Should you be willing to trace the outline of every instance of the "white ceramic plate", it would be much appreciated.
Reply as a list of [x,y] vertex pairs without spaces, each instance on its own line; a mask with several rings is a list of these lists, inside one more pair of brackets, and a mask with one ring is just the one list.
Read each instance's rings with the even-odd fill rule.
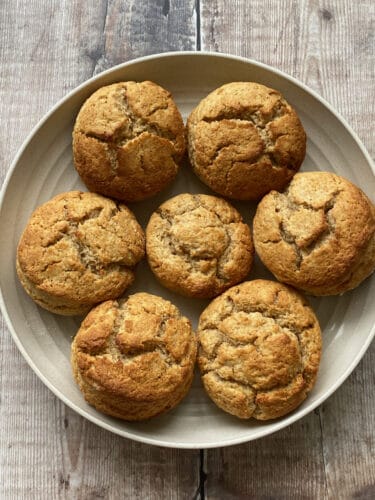
[[[307,156],[301,170],[330,170],[349,178],[371,195],[375,192],[374,170],[369,156],[358,139],[348,126],[326,102],[299,82],[267,66],[241,58],[217,54],[197,53],[172,53],[141,58],[116,67],[84,83],[56,105],[30,134],[13,163],[3,187],[0,218],[1,306],[14,340],[31,367],[47,386],[64,402],[83,416],[102,427],[125,437],[152,444],[180,448],[205,448],[232,445],[265,436],[294,422],[322,403],[345,380],[361,359],[374,335],[374,310],[375,278],[368,279],[359,288],[342,296],[310,300],[322,325],[324,343],[321,367],[316,385],[306,401],[292,414],[272,422],[242,421],[217,409],[205,394],[197,375],[189,394],[179,407],[168,414],[144,423],[128,423],[102,415],[86,404],[72,377],[69,360],[70,344],[82,318],[60,317],[38,308],[24,292],[17,280],[15,269],[16,246],[21,233],[34,208],[58,193],[78,188],[85,190],[72,164],[71,135],[74,119],[83,101],[98,87],[121,80],[153,80],[171,91],[184,118],[203,96],[213,89],[227,82],[238,80],[256,81],[280,90],[297,110],[308,135]],[[161,295],[172,301],[196,324],[200,312],[208,301],[190,300],[174,295],[158,285],[144,261],[139,267],[136,281],[128,293],[142,290]],[[131,206],[144,227],[152,211],[164,200],[181,192],[210,192],[186,167],[181,169],[175,183],[166,191],[151,200]],[[235,202],[247,221],[251,222],[254,205]],[[248,278],[271,277],[258,261]]]

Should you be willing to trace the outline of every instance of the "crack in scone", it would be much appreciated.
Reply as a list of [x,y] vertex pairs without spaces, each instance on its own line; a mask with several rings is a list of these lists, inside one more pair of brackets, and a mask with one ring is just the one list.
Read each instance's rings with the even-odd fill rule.
[[[108,224],[100,224],[100,217],[104,209],[103,207],[93,208],[80,217],[75,217],[70,214],[67,206],[65,203],[64,208],[65,213],[64,217],[57,221],[57,225],[63,221],[69,223],[66,227],[54,235],[54,239],[49,241],[44,247],[50,250],[64,238],[74,246],[77,251],[77,255],[81,261],[82,265],[96,275],[101,276],[103,271],[111,272],[115,271],[126,270],[132,272],[132,267],[121,262],[103,262],[92,250],[91,245],[83,242],[82,235],[85,231],[85,222],[94,220],[97,221],[97,225],[101,227],[105,231],[110,231]],[[40,268],[42,272],[46,271],[50,266],[61,262],[57,260],[52,262],[47,263],[44,268]],[[117,205],[116,209],[111,209],[110,218],[114,217],[120,210],[120,209]],[[66,267],[64,272],[70,272]],[[73,273],[74,269],[69,270]]]
[[[122,299],[116,302],[114,301],[108,306],[114,317],[112,324],[110,333],[107,333],[99,346],[90,346],[87,351],[82,347],[82,351],[95,356],[95,358],[102,356],[108,357],[114,362],[120,361],[124,363],[132,362],[136,358],[150,352],[158,352],[162,360],[170,366],[176,361],[166,342],[165,337],[166,326],[170,321],[181,320],[182,316],[171,308],[168,314],[161,315],[145,310],[140,303],[136,311],[128,308],[128,299]],[[143,323],[144,330],[136,335],[133,331],[134,326],[138,320],[137,315],[143,315],[145,319]],[[134,303],[134,295],[130,302]],[[186,353],[186,349],[182,354],[183,357]],[[155,319],[157,324],[155,328]]]
[[[240,215],[235,209],[222,200],[204,195],[189,195],[185,194],[177,197],[162,205],[151,217],[147,230],[147,253],[151,267],[158,278],[163,282],[165,273],[169,275],[166,279],[169,285],[184,289],[184,284],[198,280],[201,289],[200,293],[218,294],[222,290],[237,282],[241,279],[236,273],[244,277],[249,270],[252,259],[252,245],[250,233],[248,227],[244,224]],[[238,267],[232,260],[239,259]]]
[[[227,411],[243,418],[275,418],[283,414],[279,407],[272,411],[263,405],[262,400],[269,398],[278,397],[286,391],[292,400],[284,399],[283,408],[289,411],[289,403],[296,398],[301,402],[314,383],[319,364],[321,345],[319,325],[311,309],[296,292],[279,283],[256,280],[232,288],[213,301],[201,315],[198,330],[200,347],[198,360],[204,384],[209,394],[217,404]],[[243,393],[243,388],[248,388],[250,392]],[[273,416],[267,416],[267,412],[271,412]]]
[[[131,322],[132,314],[127,305],[128,299],[123,299],[118,302],[117,314],[113,329],[113,333],[107,338],[107,343],[97,355],[109,355],[112,360],[120,360],[124,363],[128,363],[145,354],[155,352],[159,353],[161,359],[170,367],[176,362],[168,348],[165,338],[166,329],[167,325],[170,320],[181,320],[182,316],[176,311],[171,310],[168,314],[161,315],[158,322],[157,330],[153,332],[153,336],[140,341],[138,339],[134,342],[126,338],[126,333],[128,328],[127,323]],[[154,316],[154,311],[149,311],[140,303],[137,312],[139,314]]]
[[[277,138],[286,134],[279,134],[275,139],[272,135],[269,130],[268,124],[285,115],[288,105],[284,99],[280,99],[279,103],[275,106],[270,116],[262,116],[259,109],[253,112],[244,111],[240,112],[228,111],[224,110],[214,117],[209,117],[205,116],[199,120],[208,123],[219,123],[224,120],[228,120],[235,124],[243,122],[251,123],[255,128],[259,136],[263,143],[264,148],[259,152],[258,156],[252,158],[252,162],[256,162],[263,156],[268,157],[274,167],[278,168],[280,166],[273,156],[273,151]],[[210,159],[213,165],[220,156],[221,152],[236,145],[232,142],[228,141],[223,144],[218,144],[216,149]],[[287,168],[294,169],[292,165],[286,165]],[[207,168],[207,166],[202,165],[203,168]]]
[[[169,230],[162,235],[162,240],[169,248],[172,255],[179,256],[189,268],[189,272],[194,272],[204,274],[207,276],[212,275],[214,272],[220,280],[226,281],[226,276],[219,276],[219,267],[223,260],[226,252],[230,251],[230,242],[229,233],[223,224],[217,225],[213,224],[204,226],[207,230],[220,228],[224,230],[227,240],[225,247],[221,254],[216,256],[193,253],[193,251],[189,245],[183,245],[177,236],[173,234],[174,219],[165,217],[164,213],[159,209],[158,215],[163,219],[168,221],[169,225]],[[205,268],[199,265],[203,262],[207,262],[210,267]],[[186,212],[179,214],[180,217],[192,212],[188,209]],[[194,210],[202,207],[202,205],[197,204]]]
[[144,234],[134,216],[126,206],[118,204],[97,194],[73,191],[58,195],[37,209],[32,215],[19,243],[17,254],[17,271],[24,288],[35,301],[43,307],[49,304],[49,310],[56,312],[65,311],[66,315],[85,312],[97,302],[117,297],[133,282],[135,266],[144,255]]
[[130,82],[117,83],[100,88],[89,97],[78,113],[73,132],[73,153],[75,167],[88,188],[93,191],[115,198],[127,201],[139,201],[157,193],[173,180],[178,170],[178,165],[185,151],[185,137],[183,120],[171,96],[166,90],[151,82]]
[[188,150],[191,163],[195,172],[203,182],[216,192],[230,198],[245,200],[257,200],[272,189],[282,190],[300,167],[306,153],[306,135],[295,111],[279,93],[262,85],[251,82],[233,82],[213,91],[200,102],[190,115],[187,122],[188,138]]
[[[176,134],[166,128],[162,128],[155,123],[150,123],[134,112],[128,101],[126,88],[124,87],[117,91],[114,95],[117,104],[123,115],[128,120],[124,124],[117,127],[113,134],[109,135],[106,133],[91,132],[81,129],[76,130],[87,137],[96,139],[100,142],[108,144],[117,147],[121,147],[129,141],[138,137],[145,132],[147,132],[167,140],[174,144],[176,138]],[[164,110],[169,108],[169,103],[167,102],[163,105],[151,110],[145,117],[149,117],[159,110]],[[107,104],[107,97],[103,96],[103,101]]]
[[[124,411],[123,418],[131,416],[133,405],[141,405],[142,413],[153,414],[152,403],[156,404],[156,413],[175,405],[183,396],[191,383],[197,347],[196,337],[191,328],[190,322],[169,302],[161,298],[145,293],[138,293],[119,301],[108,301],[101,304],[91,311],[82,324],[74,340],[72,347],[72,357],[76,378],[81,388],[91,404],[99,402]],[[125,407],[130,404],[130,408]]]
[[[337,198],[342,190],[338,190],[333,193],[321,208],[314,207],[305,200],[299,202],[293,201],[289,196],[289,188],[282,193],[274,193],[275,205],[274,209],[279,218],[279,233],[283,241],[291,246],[295,253],[295,267],[297,271],[300,269],[304,259],[335,235],[335,220],[332,214]],[[305,233],[310,230],[312,234],[304,234],[303,240],[295,230],[293,235],[290,227],[294,230],[292,221],[294,216],[298,214],[302,209],[306,220],[304,229]],[[315,229],[313,217],[317,214],[321,214],[322,218],[319,229]],[[263,243],[277,243],[277,239],[263,241]],[[309,215],[311,218],[311,224],[308,223]]]

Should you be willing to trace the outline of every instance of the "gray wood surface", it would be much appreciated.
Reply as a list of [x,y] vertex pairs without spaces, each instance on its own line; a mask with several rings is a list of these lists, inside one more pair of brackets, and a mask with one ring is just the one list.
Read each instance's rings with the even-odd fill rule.
[[[375,5],[372,0],[329,0],[322,2],[315,0],[210,0],[82,1],[2,0],[0,6],[0,177],[2,181],[17,150],[34,125],[66,93],[91,76],[121,62],[144,55],[172,50],[202,50],[226,52],[256,59],[280,69],[303,81],[329,101],[349,122],[374,158],[374,33]],[[375,345],[371,346],[355,372],[325,404],[302,420],[272,436],[248,444],[201,452],[157,448],[120,438],[86,421],[64,405],[42,384],[25,363],[1,318],[0,327],[0,499],[189,498],[232,499],[241,498],[268,499],[290,498],[303,499],[375,499],[374,385]]]

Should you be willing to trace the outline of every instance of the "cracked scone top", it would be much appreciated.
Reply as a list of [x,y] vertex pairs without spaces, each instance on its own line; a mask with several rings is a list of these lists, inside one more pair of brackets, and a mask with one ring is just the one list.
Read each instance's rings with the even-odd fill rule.
[[128,202],[142,200],[156,194],[169,184],[174,178],[185,150],[184,124],[181,116],[169,92],[152,82],[129,82],[116,83],[99,89],[88,98],[79,111],[73,131],[73,151],[75,167],[89,190]]
[[164,412],[176,406],[187,393],[192,382],[197,349],[197,341],[188,319],[182,316],[175,306],[162,298],[146,293],[138,293],[120,301],[107,301],[92,309],[83,322],[72,344],[71,358],[74,376],[86,400],[98,410],[115,417],[127,420],[144,420]]
[[223,199],[207,195],[180,194],[162,204],[152,215],[146,230],[146,253],[151,269],[159,281],[166,287],[185,296],[201,298],[212,298],[245,278],[249,272],[253,261],[253,245],[249,226],[244,223],[239,212]]
[[20,240],[17,251],[17,272],[24,289],[37,304],[52,312],[65,315],[85,314],[93,305],[105,300],[119,297],[134,280],[134,267],[144,256],[145,239],[143,231],[130,210],[124,205],[94,193],[71,191],[56,196],[36,209],[29,220]]
[[272,189],[280,190],[284,188],[299,169],[305,157],[306,145],[306,135],[296,112],[277,91],[253,82],[233,82],[216,89],[201,101],[188,118],[187,127],[189,159],[197,176],[214,191],[229,198],[244,200],[257,200]]
[[253,224],[253,234],[256,251],[267,268],[281,281],[318,296],[341,294],[359,285],[375,268],[375,207],[361,190],[347,180],[330,172],[308,172],[297,174],[284,193],[272,192],[266,195],[259,203]]
[[204,386],[209,396],[221,409],[242,419],[255,418],[259,420],[267,420],[280,417],[290,412],[300,405],[314,385],[320,363],[321,347],[321,332],[316,316],[306,301],[296,290],[277,282],[262,280],[255,280],[243,283],[230,289],[212,301],[203,312],[199,320],[198,333],[199,346],[198,361]]

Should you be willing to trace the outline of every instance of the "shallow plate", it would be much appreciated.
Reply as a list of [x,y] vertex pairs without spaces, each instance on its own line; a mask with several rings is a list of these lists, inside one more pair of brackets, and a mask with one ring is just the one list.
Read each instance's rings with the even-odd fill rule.
[[[1,306],[14,340],[31,367],[47,386],[64,402],[83,416],[104,428],[123,436],[151,444],[182,448],[217,447],[245,442],[267,435],[292,423],[318,406],[346,379],[364,354],[374,334],[374,318],[373,299],[375,291],[375,278],[368,279],[357,289],[342,296],[310,300],[322,325],[324,343],[321,367],[316,385],[306,401],[292,414],[272,422],[241,421],[217,409],[205,394],[197,375],[189,394],[179,407],[168,414],[144,423],[128,423],[102,415],[86,404],[72,377],[69,361],[70,344],[82,318],[60,317],[38,308],[24,292],[18,282],[15,271],[15,256],[18,239],[33,209],[58,193],[73,189],[85,189],[72,165],[71,135],[74,119],[83,101],[98,87],[121,80],[153,80],[171,91],[184,118],[203,96],[213,89],[229,81],[241,80],[256,81],[280,90],[297,110],[308,135],[307,156],[301,170],[330,170],[349,178],[370,194],[375,192],[374,170],[369,155],[346,123],[318,96],[297,81],[264,65],[237,57],[203,53],[171,53],[138,59],[109,70],[83,84],[58,103],[31,133],[14,161],[3,187],[0,218]],[[200,312],[208,301],[184,299],[169,292],[156,283],[144,261],[138,268],[136,281],[128,293],[142,290],[161,295],[172,301],[196,324]],[[170,188],[151,200],[131,206],[144,227],[152,211],[164,200],[181,192],[210,192],[186,167],[181,169],[175,182]],[[254,205],[235,202],[247,221],[251,222]],[[248,278],[271,277],[258,261]]]

